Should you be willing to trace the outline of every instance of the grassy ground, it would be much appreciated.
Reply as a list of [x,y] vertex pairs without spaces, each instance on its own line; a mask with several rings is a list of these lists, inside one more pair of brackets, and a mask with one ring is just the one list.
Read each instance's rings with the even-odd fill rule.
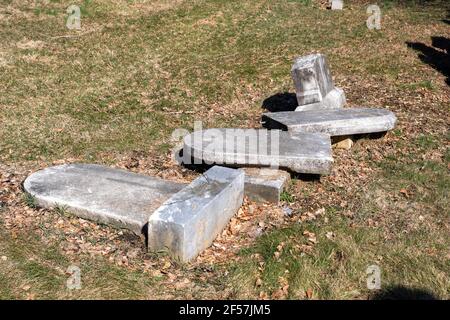
[[[441,60],[448,59],[448,6],[445,2],[381,1],[382,30],[371,31],[365,26],[367,1],[351,1],[343,11],[324,10],[318,1],[182,0],[136,0],[32,1],[0,0],[0,217],[0,298],[276,298],[309,299],[324,298],[363,299],[393,296],[450,298],[450,255],[448,191],[449,182],[448,119],[449,96],[448,70]],[[295,214],[285,218],[280,208],[247,202],[227,230],[192,264],[182,265],[162,254],[146,254],[142,239],[122,231],[84,221],[61,210],[55,212],[34,208],[32,199],[24,198],[19,186],[28,173],[51,164],[78,161],[102,163],[171,179],[190,181],[196,174],[170,163],[171,132],[177,128],[192,129],[194,120],[202,120],[204,127],[232,126],[257,128],[264,100],[279,93],[293,92],[289,71],[293,57],[317,51],[327,54],[336,83],[345,89],[349,105],[383,106],[395,112],[400,120],[396,129],[380,139],[360,139],[351,150],[336,150],[333,174],[314,181],[295,179],[284,198]],[[75,3],[81,7],[81,30],[66,29],[66,7]],[[375,264],[381,268],[382,291],[368,291],[366,268]],[[67,290],[67,268],[73,264],[81,268],[82,290]]]

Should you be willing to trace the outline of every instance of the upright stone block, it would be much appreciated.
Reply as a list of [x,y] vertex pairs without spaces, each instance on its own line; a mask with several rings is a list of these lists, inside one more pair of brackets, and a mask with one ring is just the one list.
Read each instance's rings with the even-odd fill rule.
[[32,174],[24,181],[24,189],[35,198],[39,206],[47,208],[63,207],[72,213],[80,217],[121,228],[129,229],[137,234],[141,234],[150,216],[161,204],[186,186],[186,184],[178,183],[107,167],[93,164],[67,164],[59,166],[50,167]]
[[312,54],[302,57],[296,58],[292,67],[291,72],[296,90],[298,105],[297,111],[308,110],[319,108],[341,108],[345,103],[345,96],[343,90],[335,87],[332,78],[326,57],[321,54]]
[[198,130],[184,138],[183,159],[184,164],[198,164],[202,163],[224,165],[234,167],[253,166],[285,169],[300,173],[327,174],[331,171],[331,167],[333,160],[331,154],[331,141],[329,135],[317,133],[306,133],[293,136],[288,132],[277,130],[253,129],[233,129],[216,129]]
[[270,113],[263,114],[262,124],[267,128],[287,130],[293,133],[324,133],[333,136],[344,136],[348,135],[380,132],[384,132],[394,128],[397,120],[395,115],[390,111],[386,109],[358,108],[348,108],[343,109],[316,110],[296,112],[298,111]]
[[187,187],[169,199],[154,213],[150,216],[148,228],[148,241],[149,249],[153,251],[168,249],[171,254],[182,261],[188,261],[196,257],[199,253],[210,245],[216,237],[224,228],[242,204],[244,193],[244,171],[235,169],[214,166],[195,180]]

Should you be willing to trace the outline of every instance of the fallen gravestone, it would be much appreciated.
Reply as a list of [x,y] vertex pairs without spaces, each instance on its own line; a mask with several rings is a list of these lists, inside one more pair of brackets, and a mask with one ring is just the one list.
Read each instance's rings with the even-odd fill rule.
[[269,202],[279,204],[281,194],[290,180],[290,174],[286,171],[267,168],[244,168],[245,174],[245,194],[251,201],[260,202]]
[[320,109],[329,109],[342,108],[346,102],[345,95],[342,89],[335,87],[332,78],[326,57],[321,54],[313,54],[296,58],[292,67],[291,72],[295,86],[298,105],[296,111],[300,111]]
[[392,112],[386,109],[356,108],[317,110],[297,112],[298,111],[270,113],[263,114],[262,120],[264,127],[269,128],[287,130],[293,133],[310,133],[315,132],[328,134],[332,136],[340,136],[358,134],[381,132],[387,131],[393,129],[396,123],[396,117]]
[[244,171],[214,166],[195,180],[187,187],[169,199],[149,218],[148,233],[148,246],[154,250],[169,249],[172,255],[183,261],[189,261],[212,243],[215,238],[225,227],[242,204],[244,193]]
[[[177,183],[93,164],[69,164],[47,168],[32,174],[24,181],[24,189],[35,198],[38,205],[47,208],[61,207],[80,217],[110,225],[131,230],[137,234],[144,233],[150,218],[151,228],[148,232],[150,250],[159,250],[161,242],[167,245],[171,254],[185,261],[192,258],[209,245],[241,205],[244,191],[244,171],[229,168],[213,167],[189,185]],[[168,223],[162,227],[154,221],[164,221]],[[170,244],[165,241],[169,238],[173,240]]]
[[110,168],[93,164],[66,164],[61,166],[50,167],[32,174],[24,182],[25,191],[32,195],[40,206],[48,208],[62,207],[80,217],[110,225],[131,230],[137,234],[141,234],[143,227],[148,223],[148,218],[160,205],[174,194],[184,188],[186,184],[172,182],[153,177],[136,174],[123,170]]
[[183,163],[188,164],[214,164],[239,167],[248,166],[268,167],[285,169],[300,173],[321,174],[330,174],[332,164],[331,145],[330,136],[318,133],[307,133],[292,135],[286,131],[259,129],[208,129],[195,131],[184,138],[183,153]]

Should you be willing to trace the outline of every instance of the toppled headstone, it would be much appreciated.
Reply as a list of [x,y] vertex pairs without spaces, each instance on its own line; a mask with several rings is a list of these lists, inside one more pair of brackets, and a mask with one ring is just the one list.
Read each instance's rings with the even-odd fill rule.
[[162,204],[174,194],[183,189],[187,184],[178,183],[107,167],[93,164],[66,164],[61,166],[50,167],[32,174],[24,181],[24,189],[35,198],[39,206],[47,208],[61,207],[80,217],[98,222],[132,230],[137,234],[141,234],[148,221],[149,216]]
[[80,217],[121,228],[129,229],[138,234],[147,231],[149,249],[154,251],[168,248],[172,255],[187,262],[211,244],[214,239],[242,204],[244,193],[244,171],[215,166],[188,185],[169,181],[93,164],[69,164],[47,168],[32,174],[24,182],[24,189],[35,198],[38,205],[47,208],[61,207]]
[[296,90],[298,105],[296,111],[301,111],[319,109],[327,109],[342,108],[346,102],[345,95],[342,89],[335,87],[332,78],[326,57],[321,54],[313,54],[296,58],[292,67],[291,72]]
[[187,187],[166,201],[155,213],[150,216],[148,228],[148,241],[149,249],[155,251],[168,248],[171,254],[182,261],[188,261],[192,259],[211,244],[215,238],[224,228],[242,204],[244,193],[244,171],[234,169],[214,166],[195,180]]
[[386,109],[358,108],[347,108],[345,109],[335,109],[321,110],[303,111],[299,112],[295,111],[287,112],[267,113],[263,114],[262,122],[265,127],[286,130],[295,133],[315,132],[328,134],[332,136],[336,136],[382,132],[390,130],[394,128],[396,123],[396,116],[390,111]]
[[257,202],[269,202],[278,204],[280,199],[280,195],[290,180],[290,175],[287,171],[265,168],[244,168],[245,174],[245,195],[251,200]]
[[317,133],[307,133],[292,135],[286,131],[259,129],[208,129],[195,131],[184,138],[183,159],[184,164],[215,164],[240,167],[245,166],[271,167],[285,169],[300,173],[326,174],[330,172],[333,160],[331,153],[331,141],[328,135]]

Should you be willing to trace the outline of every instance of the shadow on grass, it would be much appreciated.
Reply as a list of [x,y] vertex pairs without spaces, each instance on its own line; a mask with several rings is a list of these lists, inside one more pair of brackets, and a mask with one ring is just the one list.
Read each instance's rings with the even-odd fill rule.
[[295,93],[283,92],[285,93],[278,93],[264,100],[263,103],[262,108],[272,112],[291,111],[295,111],[298,105]]
[[439,36],[431,37],[432,41],[432,46],[428,46],[422,43],[414,42],[407,42],[407,46],[419,52],[419,57],[423,62],[428,64],[436,70],[442,73],[446,78],[446,82],[450,87],[450,39],[445,37]]
[[432,293],[428,291],[423,289],[409,288],[402,286],[391,286],[379,292],[372,296],[371,295],[371,300],[438,300],[438,298]]
[[447,15],[446,19],[443,19],[442,21],[447,24],[450,24],[450,9],[448,10],[447,11]]

